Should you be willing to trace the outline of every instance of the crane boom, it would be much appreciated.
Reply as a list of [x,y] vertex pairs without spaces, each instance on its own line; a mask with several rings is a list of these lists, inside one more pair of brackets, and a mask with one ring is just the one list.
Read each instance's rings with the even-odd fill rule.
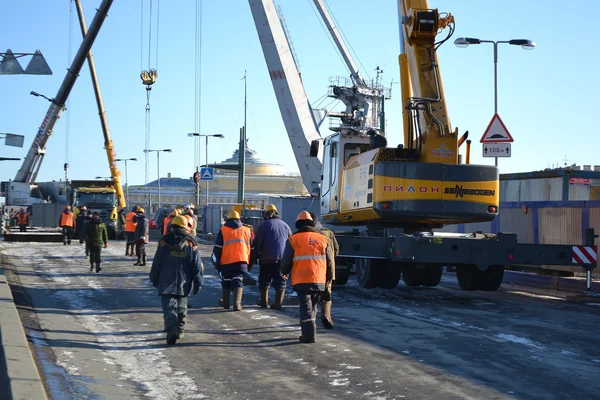
[[318,195],[321,181],[321,149],[318,157],[310,157],[311,141],[321,139],[298,71],[283,28],[275,7],[273,0],[249,0],[249,3],[263,52],[285,127],[306,189],[313,195]]
[[[104,109],[103,102],[97,77],[92,51],[90,49],[87,56],[89,68],[97,104],[100,121],[104,138],[104,143],[112,179],[113,179],[116,193],[118,208],[126,208],[126,202],[121,183],[120,172],[115,161],[116,155],[113,142],[112,142]],[[81,31],[84,39],[87,34],[87,28],[85,22],[81,0],[75,0]]]
[[365,86],[365,82],[360,74],[357,66],[350,54],[334,22],[323,1],[324,0],[313,0],[333,39],[350,72],[351,77],[355,85]]
[[14,181],[24,183],[34,183],[37,177],[45,152],[46,143],[51,135],[55,124],[63,110],[67,99],[71,91],[88,54],[95,40],[113,2],[113,0],[103,0],[101,4],[98,8],[89,30],[82,42],[66,74],[62,84],[52,102],[46,114],[21,167],[15,177]]

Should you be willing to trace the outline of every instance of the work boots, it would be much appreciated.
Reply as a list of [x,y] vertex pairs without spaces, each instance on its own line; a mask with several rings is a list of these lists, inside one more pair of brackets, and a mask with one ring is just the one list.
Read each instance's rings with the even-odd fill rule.
[[142,255],[142,263],[139,265],[143,266],[146,266],[146,255],[144,255],[146,254]]
[[242,306],[241,304],[243,292],[243,287],[236,287],[233,291],[234,299],[235,303],[234,304],[234,311],[240,311],[242,310]]
[[321,319],[323,327],[327,329],[333,329],[334,324],[333,323],[331,316],[331,301],[325,301],[320,304],[322,304],[321,315]]
[[224,308],[225,309],[229,309],[230,307],[230,290],[222,289],[222,299],[219,300],[219,306]]
[[257,300],[256,305],[260,306],[262,308],[267,308],[268,302],[268,293],[269,289],[268,287],[266,288],[261,288],[260,291],[260,298]]
[[135,266],[140,266],[141,264],[141,259],[139,256],[136,262],[137,263],[132,264]]
[[100,263],[97,263],[96,266],[96,273],[99,273],[101,270]]
[[274,301],[269,308],[273,309],[277,309],[277,310],[281,309],[285,294],[285,290],[279,289],[277,289],[276,292]]
[[94,268],[94,263],[92,262],[90,262],[90,272],[93,272]]
[[311,321],[307,321],[301,322],[301,330],[302,334],[299,338],[299,342],[302,343],[315,343],[316,341],[315,337],[316,335],[316,325],[312,319]]

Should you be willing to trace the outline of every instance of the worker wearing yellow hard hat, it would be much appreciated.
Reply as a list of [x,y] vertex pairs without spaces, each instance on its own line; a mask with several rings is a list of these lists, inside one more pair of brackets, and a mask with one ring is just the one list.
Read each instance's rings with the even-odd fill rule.
[[292,234],[291,227],[279,218],[278,211],[274,204],[269,204],[265,209],[264,221],[256,228],[255,253],[258,260],[260,269],[258,282],[260,292],[260,296],[256,304],[263,308],[268,307],[269,289],[272,288],[276,290],[274,302],[269,306],[273,309],[280,309],[284,298],[287,281],[281,272],[281,262],[286,244],[289,238]]
[[234,210],[229,210],[225,224],[221,227],[217,236],[213,249],[213,253],[212,257],[214,266],[221,275],[222,294],[222,298],[219,305],[226,309],[230,309],[230,294],[233,290],[234,298],[234,310],[239,311],[243,310],[241,304],[243,292],[243,280],[244,274],[252,268],[254,244],[254,235],[251,229],[241,222],[239,213]]
[[285,276],[291,273],[292,287],[298,294],[301,328],[302,333],[298,340],[302,343],[314,343],[316,339],[316,307],[327,286],[331,284],[334,272],[333,255],[332,247],[325,236],[319,233],[315,228],[315,222],[308,211],[303,211],[298,214],[295,225],[296,231],[287,242],[282,261],[282,272]]
[[157,288],[160,296],[163,313],[164,329],[167,333],[166,338],[167,344],[175,344],[177,340],[183,338],[188,306],[188,297],[199,292],[203,282],[203,267],[196,240],[187,232],[188,222],[184,216],[178,215],[172,218],[170,232],[162,236],[158,244],[149,276],[153,286]]

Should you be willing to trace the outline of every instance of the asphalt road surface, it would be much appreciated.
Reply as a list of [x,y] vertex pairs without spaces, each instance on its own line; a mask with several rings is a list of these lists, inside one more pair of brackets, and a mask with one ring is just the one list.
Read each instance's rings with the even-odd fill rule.
[[[461,292],[452,276],[444,277],[440,286],[433,288],[409,288],[401,284],[394,290],[361,289],[352,276],[346,286],[334,288],[333,315],[335,326],[333,330],[318,329],[317,344],[301,344],[297,303],[287,295],[283,311],[261,309],[254,304],[258,296],[258,286],[245,287],[242,313],[217,308],[221,284],[209,261],[211,246],[200,246],[205,264],[205,284],[189,312],[185,338],[173,346],[166,346],[159,297],[147,278],[150,267],[133,266],[135,259],[124,256],[124,243],[113,241],[103,255],[103,270],[98,274],[89,272],[89,265],[78,242],[69,246],[53,243],[18,244],[0,243],[4,263],[11,263],[6,272],[51,399],[132,399],[282,399],[286,398],[353,399],[560,399],[600,397],[600,306],[566,303],[560,294],[505,285],[497,292]],[[156,247],[149,245],[147,254],[152,255]]]

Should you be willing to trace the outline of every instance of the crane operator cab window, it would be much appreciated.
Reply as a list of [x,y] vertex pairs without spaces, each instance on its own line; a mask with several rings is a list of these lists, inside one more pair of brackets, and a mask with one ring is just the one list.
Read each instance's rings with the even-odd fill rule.
[[349,159],[353,156],[361,153],[361,143],[346,143],[344,146],[344,166],[348,164]]

